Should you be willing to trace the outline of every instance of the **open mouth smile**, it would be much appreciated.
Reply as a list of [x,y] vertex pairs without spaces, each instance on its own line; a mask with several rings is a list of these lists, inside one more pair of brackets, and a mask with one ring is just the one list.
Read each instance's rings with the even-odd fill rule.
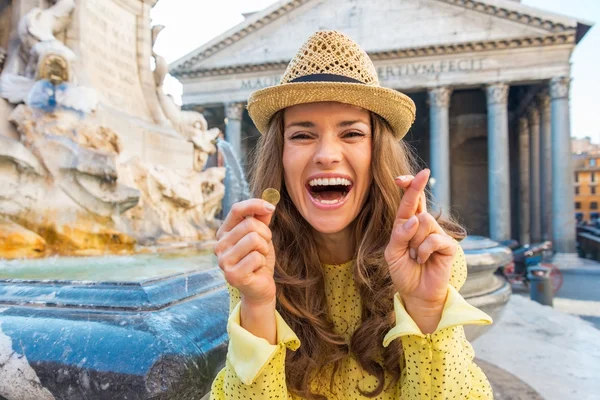
[[318,208],[327,209],[336,208],[344,203],[353,187],[354,184],[349,177],[340,175],[329,175],[325,176],[319,176],[311,177],[306,184],[306,188],[312,201]]

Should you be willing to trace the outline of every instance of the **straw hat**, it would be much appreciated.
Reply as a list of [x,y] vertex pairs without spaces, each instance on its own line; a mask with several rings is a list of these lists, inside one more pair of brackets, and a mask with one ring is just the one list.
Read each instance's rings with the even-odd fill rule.
[[397,91],[380,86],[376,70],[371,59],[356,43],[342,33],[335,31],[318,31],[303,45],[289,64],[285,73],[278,85],[258,90],[250,96],[247,107],[250,116],[261,133],[266,133],[270,120],[276,112],[290,106],[307,103],[333,101],[354,105],[371,111],[386,119],[393,129],[396,137],[400,140],[405,135],[415,119],[415,104],[409,97]]

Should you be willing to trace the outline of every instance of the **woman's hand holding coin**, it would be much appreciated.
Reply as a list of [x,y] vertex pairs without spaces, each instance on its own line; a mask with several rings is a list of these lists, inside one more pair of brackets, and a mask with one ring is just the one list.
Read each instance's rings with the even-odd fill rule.
[[424,333],[430,333],[434,331],[441,316],[447,293],[447,289],[451,274],[451,264],[456,251],[456,241],[441,228],[435,219],[427,210],[424,190],[431,173],[426,168],[413,177],[409,175],[396,178],[396,184],[405,191],[399,207],[389,243],[385,251],[385,256],[392,280],[408,311]]
[[271,232],[269,226],[276,204],[260,199],[250,199],[234,204],[217,234],[217,242],[215,249],[219,265],[223,272],[228,283],[239,290],[246,302],[254,304],[262,304],[272,302],[275,297],[275,284],[273,279],[275,258]]
[[275,320],[274,316],[276,288],[274,278],[275,254],[272,240],[272,235],[269,225],[278,200],[279,194],[275,189],[269,189],[265,199],[250,199],[234,204],[216,235],[217,241],[215,252],[218,258],[218,264],[229,284],[239,290],[242,298],[241,303],[241,324],[248,331],[274,344],[276,333]]

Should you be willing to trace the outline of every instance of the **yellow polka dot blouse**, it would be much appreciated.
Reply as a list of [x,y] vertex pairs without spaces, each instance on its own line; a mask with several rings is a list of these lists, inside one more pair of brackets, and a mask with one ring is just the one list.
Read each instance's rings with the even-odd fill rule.
[[[465,256],[460,245],[454,259],[447,299],[439,325],[433,334],[424,335],[406,311],[398,294],[393,298],[397,325],[390,330],[381,345],[386,347],[392,340],[401,340],[404,353],[401,363],[402,373],[399,383],[390,387],[375,398],[381,400],[400,399],[404,400],[443,399],[493,399],[491,388],[483,372],[473,363],[474,351],[465,337],[463,325],[470,324],[484,325],[492,322],[488,315],[468,304],[457,291],[465,283],[467,270]],[[228,331],[230,338],[226,364],[213,383],[210,398],[215,400],[248,399],[300,399],[287,391],[284,371],[286,351],[294,351],[301,345],[300,340],[277,312],[277,345],[272,345],[264,339],[256,337],[240,326],[240,299],[238,291],[230,287],[230,316],[228,324]],[[326,293],[330,315],[337,331],[348,340],[361,321],[361,299],[355,287],[352,271],[353,262],[340,265],[325,265]],[[314,378],[311,385],[314,391],[331,399],[349,400],[366,398],[359,393],[358,388],[372,390],[376,384],[376,378],[361,369],[351,353],[346,358],[341,369],[337,372],[333,391],[329,384],[328,372]]]

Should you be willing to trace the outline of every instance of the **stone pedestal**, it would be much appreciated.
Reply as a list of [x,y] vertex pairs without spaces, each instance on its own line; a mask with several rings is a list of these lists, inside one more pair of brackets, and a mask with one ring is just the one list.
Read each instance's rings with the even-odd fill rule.
[[[479,236],[469,236],[460,243],[465,253],[468,269],[468,278],[460,292],[469,303],[485,312],[496,321],[501,317],[503,310],[513,290],[505,279],[495,274],[497,269],[506,265],[512,260],[512,253],[509,248],[487,238]],[[484,333],[490,326],[472,326],[465,326],[465,331],[469,341],[473,340]]]
[[79,84],[97,89],[99,96],[99,104],[97,116],[99,123],[119,133],[123,145],[122,160],[127,161],[137,154],[144,161],[165,166],[169,168],[193,168],[193,145],[184,138],[168,123],[159,103],[155,79],[150,68],[151,48],[150,9],[157,0],[79,0],[73,14],[72,21],[66,32],[65,44],[77,54],[79,61],[75,72],[77,76]]

